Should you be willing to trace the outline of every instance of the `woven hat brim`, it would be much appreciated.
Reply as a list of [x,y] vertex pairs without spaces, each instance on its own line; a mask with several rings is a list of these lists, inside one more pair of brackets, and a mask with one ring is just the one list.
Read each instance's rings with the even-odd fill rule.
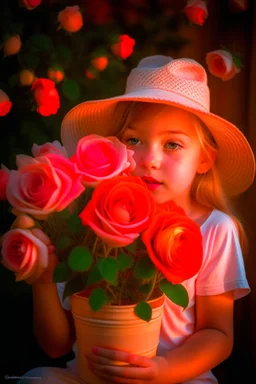
[[61,139],[70,157],[75,153],[77,144],[81,138],[92,133],[104,136],[110,136],[118,133],[111,130],[111,121],[113,121],[115,108],[118,102],[127,101],[137,101],[150,102],[173,105],[193,113],[203,121],[211,132],[217,142],[218,148],[218,154],[216,159],[216,163],[222,184],[227,196],[235,196],[240,194],[246,190],[252,185],[255,175],[255,159],[251,148],[244,134],[234,125],[221,117],[207,111],[203,107],[181,95],[159,89],[141,89],[131,93],[106,99],[83,102],[70,110],[64,118],[61,127]]

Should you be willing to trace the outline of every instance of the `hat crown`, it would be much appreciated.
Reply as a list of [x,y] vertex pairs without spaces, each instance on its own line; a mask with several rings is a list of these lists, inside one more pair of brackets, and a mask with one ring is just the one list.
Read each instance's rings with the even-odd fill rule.
[[137,67],[132,70],[129,75],[127,81],[126,89],[125,93],[148,89],[154,89],[157,97],[157,89],[168,92],[172,95],[177,94],[178,97],[182,97],[191,101],[197,104],[199,109],[206,111],[209,111],[210,107],[210,102],[209,89],[207,83],[207,75],[204,67],[195,61],[196,60],[186,58],[180,59],[173,59],[173,58],[161,55],[156,55],[154,56],[146,57],[139,62]]

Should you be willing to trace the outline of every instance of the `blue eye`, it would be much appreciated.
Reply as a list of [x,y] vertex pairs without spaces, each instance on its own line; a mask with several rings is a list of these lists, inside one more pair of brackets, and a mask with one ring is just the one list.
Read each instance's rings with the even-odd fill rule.
[[133,146],[137,145],[140,141],[139,139],[135,138],[129,138],[125,140],[127,144]]
[[169,141],[164,145],[168,148],[166,149],[172,150],[176,150],[182,147],[181,146],[179,143],[171,141]]

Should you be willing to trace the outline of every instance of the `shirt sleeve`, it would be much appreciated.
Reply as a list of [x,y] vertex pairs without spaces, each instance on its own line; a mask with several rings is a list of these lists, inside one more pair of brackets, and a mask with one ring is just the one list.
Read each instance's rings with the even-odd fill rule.
[[236,228],[234,222],[228,215],[221,213],[216,223],[205,229],[203,233],[204,258],[202,266],[196,280],[196,295],[215,295],[234,290],[234,299],[240,298],[246,295],[250,292],[250,288],[246,276],[242,252],[241,249]]
[[62,307],[66,310],[71,310],[71,307],[69,297],[66,297],[63,301],[63,293],[65,288],[65,284],[64,282],[62,283],[58,283],[56,284],[59,297]]

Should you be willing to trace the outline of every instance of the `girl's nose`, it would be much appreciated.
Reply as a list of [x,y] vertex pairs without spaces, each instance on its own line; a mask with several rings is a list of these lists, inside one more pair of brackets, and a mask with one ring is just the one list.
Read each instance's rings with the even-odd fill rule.
[[156,150],[152,151],[153,150],[149,151],[148,151],[143,154],[142,155],[140,163],[141,167],[148,169],[159,169],[161,165],[162,158],[160,153]]

